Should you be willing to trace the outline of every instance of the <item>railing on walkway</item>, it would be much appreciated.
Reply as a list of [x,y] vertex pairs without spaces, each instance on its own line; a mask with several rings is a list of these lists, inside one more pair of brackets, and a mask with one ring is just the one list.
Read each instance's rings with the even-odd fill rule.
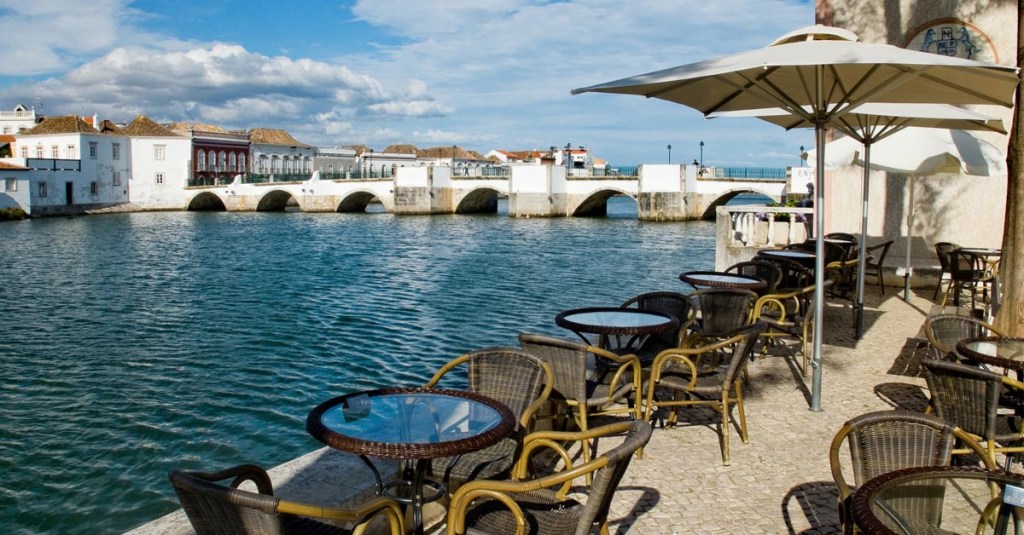
[[311,173],[272,173],[268,174],[254,173],[250,173],[243,177],[243,183],[257,183],[284,182],[302,182],[307,180],[311,177]]
[[452,178],[501,178],[510,176],[510,168],[506,166],[500,167],[458,167],[452,168]]
[[637,179],[639,176],[639,167],[615,167],[613,168],[577,169],[573,168],[568,170],[568,179],[584,179],[588,180],[597,179]]
[[766,247],[781,246],[804,241],[805,231],[801,231],[808,214],[814,213],[812,208],[754,206],[727,206],[722,208],[728,212],[730,244],[736,246],[751,246]]
[[699,174],[699,178],[732,179],[775,180],[784,180],[788,177],[786,168],[743,167],[708,167],[703,174]]

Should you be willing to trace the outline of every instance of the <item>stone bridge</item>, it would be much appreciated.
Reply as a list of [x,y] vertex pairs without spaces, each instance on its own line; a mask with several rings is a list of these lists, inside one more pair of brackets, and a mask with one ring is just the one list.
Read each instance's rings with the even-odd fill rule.
[[243,183],[239,177],[230,185],[187,188],[183,206],[190,210],[266,211],[300,210],[306,212],[363,212],[371,202],[379,202],[386,212],[398,214],[423,214],[497,212],[498,197],[508,197],[508,215],[514,217],[552,217],[605,215],[609,198],[616,195],[629,196],[637,202],[639,219],[669,221],[714,218],[716,208],[741,193],[758,193],[779,202],[787,187],[787,180],[711,178],[698,177],[696,167],[691,165],[643,165],[638,168],[637,176],[578,176],[562,167],[533,165],[511,166],[509,176],[491,177],[453,177],[449,167],[400,167],[393,178],[367,179],[319,180],[319,172],[303,182]]

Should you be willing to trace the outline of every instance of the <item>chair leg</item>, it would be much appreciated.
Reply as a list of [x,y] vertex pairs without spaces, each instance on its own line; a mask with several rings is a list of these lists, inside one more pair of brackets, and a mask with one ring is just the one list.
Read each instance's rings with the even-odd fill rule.
[[736,391],[735,404],[737,408],[738,417],[740,425],[740,432],[743,443],[748,444],[749,442],[749,438],[745,416],[745,412],[743,403],[742,388],[738,382],[735,387]]
[[945,273],[945,271],[940,271],[940,275],[936,286],[933,291],[933,295],[932,300],[934,301],[937,297],[938,293],[941,288]]
[[723,395],[723,399],[720,404],[721,420],[720,434],[721,444],[721,450],[724,466],[730,465],[729,452],[729,437],[730,433],[729,426],[729,414],[728,395],[727,393]]
[[[588,420],[587,409],[585,405],[581,404],[578,409],[577,423],[580,428],[580,431],[584,433],[588,430]],[[590,441],[585,440],[581,444],[581,451],[584,464],[590,461],[592,454]],[[587,473],[585,479],[586,483],[588,486],[592,484],[593,477],[592,473]]]

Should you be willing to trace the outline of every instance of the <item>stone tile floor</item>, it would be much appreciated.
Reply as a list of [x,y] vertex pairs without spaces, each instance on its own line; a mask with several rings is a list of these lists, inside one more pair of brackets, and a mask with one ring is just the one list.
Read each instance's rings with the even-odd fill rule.
[[[795,361],[777,356],[756,360],[749,366],[749,383],[744,391],[750,442],[743,445],[735,427],[730,428],[731,466],[722,466],[714,413],[689,411],[676,428],[656,429],[643,459],[634,459],[616,495],[610,519],[611,533],[662,534],[700,533],[705,534],[811,534],[839,532],[835,506],[837,497],[828,462],[828,451],[832,438],[846,420],[865,412],[896,408],[923,409],[926,399],[923,379],[918,376],[917,360],[926,346],[920,331],[926,315],[937,311],[924,289],[907,304],[891,289],[882,297],[872,288],[867,290],[864,337],[854,340],[851,307],[845,300],[828,303],[825,322],[822,411],[810,412],[810,378],[803,379]],[[345,455],[321,450],[270,471],[285,497],[318,503],[316,487],[323,491],[325,474],[361,468],[357,459],[338,459]],[[187,522],[180,511],[140,528],[134,533],[191,533]],[[366,490],[351,489],[346,495],[327,499],[334,504]],[[436,524],[433,531],[443,533],[443,525]],[[302,478],[318,484],[304,485]]]

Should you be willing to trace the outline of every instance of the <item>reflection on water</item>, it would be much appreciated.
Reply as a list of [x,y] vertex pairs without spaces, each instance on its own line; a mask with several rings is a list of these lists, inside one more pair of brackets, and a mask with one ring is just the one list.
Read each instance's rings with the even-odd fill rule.
[[554,325],[555,314],[570,307],[618,304],[641,291],[685,289],[677,277],[681,271],[713,267],[714,229],[710,223],[643,223],[635,220],[635,203],[627,198],[612,198],[607,218],[510,219],[501,215],[406,216],[353,214],[256,213],[155,213],[33,220],[0,225],[0,319],[0,377],[4,423],[0,427],[0,523],[9,532],[118,532],[177,508],[166,474],[171,469],[218,469],[248,461],[270,467],[320,447],[303,429],[307,411],[330,397],[367,388],[422,385],[438,367],[461,352],[492,345],[514,345],[521,330],[571,336]]

